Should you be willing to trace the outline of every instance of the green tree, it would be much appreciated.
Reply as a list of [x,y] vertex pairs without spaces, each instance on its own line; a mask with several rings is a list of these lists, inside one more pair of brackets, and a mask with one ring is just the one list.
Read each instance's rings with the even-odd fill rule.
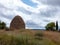
[[3,30],[6,26],[6,25],[3,21],[2,23],[2,28]]
[[45,27],[46,29],[47,30],[53,30],[51,31],[55,30],[55,23],[53,22],[48,23]]
[[5,29],[6,25],[5,23],[0,21],[0,29]]
[[58,21],[56,21],[56,30],[58,30]]

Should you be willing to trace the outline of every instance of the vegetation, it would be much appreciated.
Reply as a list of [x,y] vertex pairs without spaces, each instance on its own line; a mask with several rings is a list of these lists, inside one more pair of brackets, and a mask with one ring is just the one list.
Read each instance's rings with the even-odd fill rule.
[[0,20],[0,29],[6,29],[4,30],[9,31],[9,28],[7,27],[5,22],[1,22]]
[[47,30],[53,30],[51,31],[55,30],[55,23],[53,22],[48,23],[45,27],[46,29]]
[[58,21],[56,21],[56,30],[58,30]]
[[[40,31],[40,34],[36,32],[35,34],[31,35],[32,31],[29,35],[28,31],[26,31],[18,33],[18,35],[16,35],[17,33],[16,32],[12,35],[13,32],[9,34],[8,32],[8,34],[2,33],[4,34],[0,34],[0,45],[56,45],[56,44],[47,38],[46,38],[41,35],[43,35]],[[40,36],[41,38],[42,36],[42,40],[39,40]],[[37,35],[39,37],[37,40],[36,38]],[[30,31],[29,30],[29,32],[30,32]],[[16,33],[16,34],[15,35],[15,33]]]
[[[25,29],[22,29],[18,31],[18,30],[17,31],[8,31],[9,29],[8,27],[6,27],[6,24],[3,22],[0,21],[0,29],[6,29],[7,31],[4,32],[4,30],[2,31],[0,30],[1,31],[0,33],[0,45],[60,45],[60,40],[59,39],[60,39],[60,37],[58,37],[60,35],[59,33],[54,33],[54,32],[52,33],[49,31],[49,34],[48,34],[48,31],[46,32],[45,31],[42,32],[40,31],[25,30]],[[56,27],[56,30],[58,30],[58,22],[56,22],[56,26],[55,26],[55,23],[54,22],[51,22],[49,23],[45,26],[46,30],[52,30],[52,31],[55,30]],[[58,34],[57,36],[56,34]],[[53,34],[54,33],[54,34]],[[55,35],[54,35],[55,34]]]
[[43,33],[42,32],[38,32],[36,33],[35,34],[35,39],[42,40],[43,38]]
[[5,23],[0,21],[0,29],[5,29],[6,25]]

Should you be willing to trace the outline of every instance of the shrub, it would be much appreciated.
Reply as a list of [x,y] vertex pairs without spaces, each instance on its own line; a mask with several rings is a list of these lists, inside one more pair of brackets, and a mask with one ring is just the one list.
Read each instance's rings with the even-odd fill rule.
[[42,37],[44,35],[40,32],[39,32],[35,34],[35,36]]
[[42,40],[43,34],[42,32],[37,32],[35,35],[35,39]]

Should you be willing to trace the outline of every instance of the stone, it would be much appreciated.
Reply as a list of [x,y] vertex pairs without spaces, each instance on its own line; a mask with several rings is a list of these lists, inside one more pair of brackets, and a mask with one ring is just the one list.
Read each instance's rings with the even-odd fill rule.
[[18,15],[14,17],[10,24],[10,30],[16,30],[21,29],[25,29],[25,24],[23,20],[20,16],[18,16]]

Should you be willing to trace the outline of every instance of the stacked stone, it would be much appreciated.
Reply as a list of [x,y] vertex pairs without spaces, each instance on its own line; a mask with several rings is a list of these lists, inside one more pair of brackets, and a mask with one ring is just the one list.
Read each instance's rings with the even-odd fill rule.
[[14,30],[21,29],[25,29],[25,24],[23,20],[23,19],[19,16],[18,15],[14,17],[10,24],[10,30]]

